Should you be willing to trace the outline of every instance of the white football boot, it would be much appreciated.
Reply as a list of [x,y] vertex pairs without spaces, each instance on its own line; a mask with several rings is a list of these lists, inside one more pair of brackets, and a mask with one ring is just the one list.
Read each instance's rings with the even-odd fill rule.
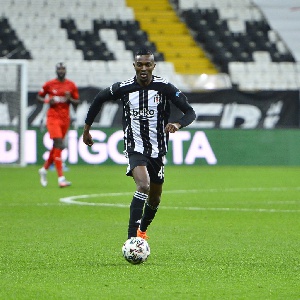
[[43,187],[46,187],[48,182],[47,181],[47,171],[43,166],[38,172],[40,176],[40,182]]

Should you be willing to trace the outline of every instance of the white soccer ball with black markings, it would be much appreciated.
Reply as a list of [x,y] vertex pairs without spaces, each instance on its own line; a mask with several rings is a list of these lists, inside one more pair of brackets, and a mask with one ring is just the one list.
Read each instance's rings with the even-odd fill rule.
[[146,261],[150,254],[150,249],[149,245],[147,241],[139,237],[133,237],[127,240],[126,240],[122,247],[122,253],[124,257],[129,263],[134,264],[140,264]]

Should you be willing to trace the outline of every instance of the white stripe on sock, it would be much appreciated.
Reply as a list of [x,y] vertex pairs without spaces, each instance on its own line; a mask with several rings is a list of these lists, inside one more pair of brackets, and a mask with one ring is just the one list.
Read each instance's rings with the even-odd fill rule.
[[134,194],[134,197],[140,200],[145,201],[147,200],[148,196],[147,194],[139,192],[140,191],[136,191]]

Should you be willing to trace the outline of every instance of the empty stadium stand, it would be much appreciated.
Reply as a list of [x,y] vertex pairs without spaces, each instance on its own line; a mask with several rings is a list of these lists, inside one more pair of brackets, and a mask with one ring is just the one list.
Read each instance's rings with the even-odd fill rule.
[[15,31],[11,26],[7,17],[0,17],[0,57],[2,57],[6,56],[7,58],[14,59],[31,59],[31,57],[28,51],[24,45],[22,41],[17,35]]
[[[155,72],[170,80],[180,88],[187,91],[205,88],[203,81],[211,77],[213,82],[218,82],[213,88],[234,86],[240,89],[250,90],[285,89],[296,89],[300,87],[299,65],[279,33],[271,26],[258,5],[249,0],[154,0],[148,3],[135,0],[78,0],[70,2],[66,0],[2,0],[0,10],[0,57],[12,59],[27,59],[29,63],[29,91],[37,91],[44,81],[54,77],[54,65],[59,61],[65,61],[68,68],[68,77],[75,80],[80,87],[93,86],[101,88],[133,75],[132,61],[134,52],[142,46],[152,50],[158,63]],[[227,81],[229,75],[232,82]],[[209,74],[206,77],[200,74]]]
[[140,2],[133,0],[127,0],[127,4],[134,8],[135,17],[139,22],[141,27],[148,35],[150,40],[154,42],[160,51],[164,53],[165,60],[174,63],[175,69],[178,73],[185,74],[200,74],[198,73],[214,74],[218,72],[199,45],[195,41],[191,35],[185,23],[181,21],[170,4],[168,0],[154,0],[150,2]]
[[233,84],[240,89],[247,90],[274,90],[297,89],[300,85],[296,62],[294,57],[279,34],[271,26],[259,7],[252,0],[177,0],[173,1],[178,13],[186,23],[190,29],[195,39],[209,55],[211,59],[221,72],[229,73]]

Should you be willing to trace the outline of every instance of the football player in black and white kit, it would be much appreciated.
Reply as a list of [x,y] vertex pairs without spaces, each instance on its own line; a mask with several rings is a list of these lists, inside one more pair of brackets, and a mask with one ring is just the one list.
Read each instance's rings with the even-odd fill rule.
[[[154,218],[160,202],[164,180],[164,157],[167,152],[168,146],[169,133],[174,133],[181,128],[186,126],[193,122],[196,117],[195,112],[187,100],[186,96],[178,89],[166,80],[158,76],[152,75],[155,65],[154,56],[152,52],[146,49],[142,49],[135,54],[135,60],[133,64],[136,74],[135,76],[125,81],[116,83],[98,93],[91,105],[86,117],[83,135],[83,141],[87,146],[92,146],[94,142],[89,131],[97,114],[99,113],[104,102],[113,100],[118,101],[122,101],[123,109],[124,152],[128,157],[128,166],[126,175],[133,177],[136,185],[136,189],[130,207],[130,211],[128,231],[128,238],[138,236],[148,240],[146,232],[148,227]],[[183,112],[183,116],[173,123],[169,123],[170,109],[170,101]]]

